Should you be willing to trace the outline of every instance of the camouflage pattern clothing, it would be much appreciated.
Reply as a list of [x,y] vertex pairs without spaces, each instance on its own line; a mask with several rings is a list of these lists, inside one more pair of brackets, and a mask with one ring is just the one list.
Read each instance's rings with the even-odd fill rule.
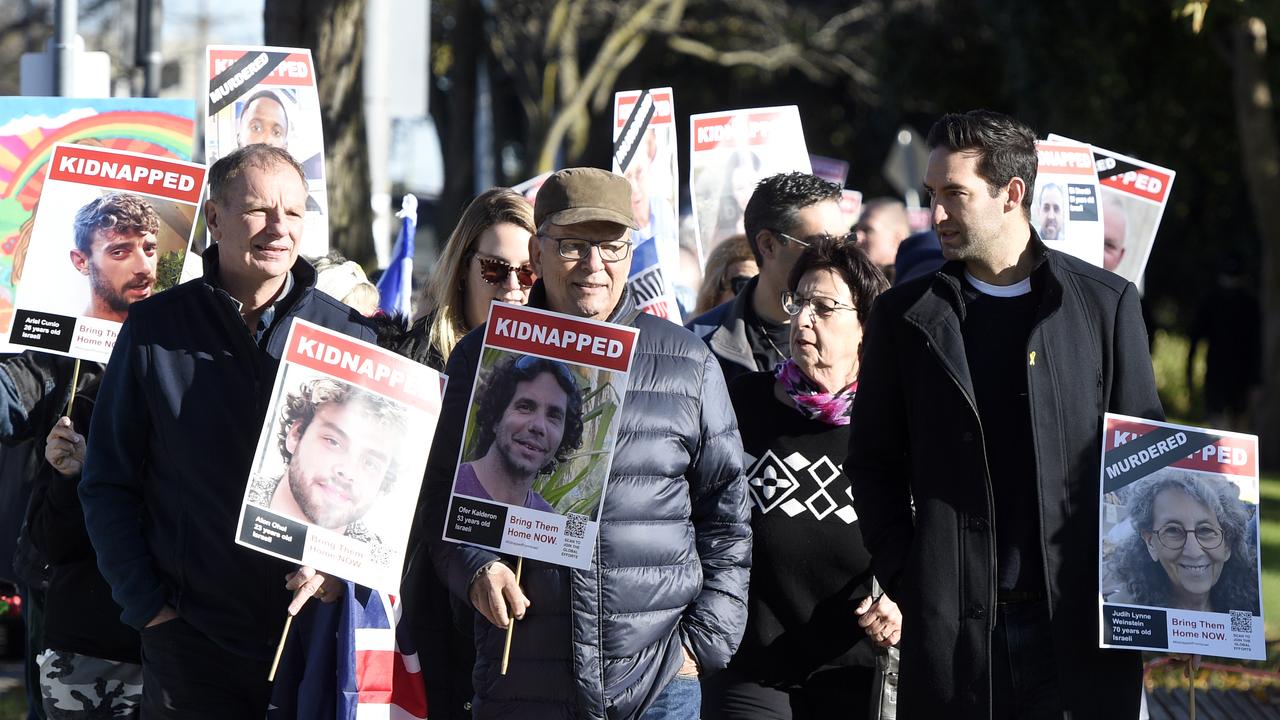
[[47,650],[39,655],[39,680],[45,713],[49,720],[120,720],[138,718],[141,700],[143,672],[141,665],[103,659],[71,652]]

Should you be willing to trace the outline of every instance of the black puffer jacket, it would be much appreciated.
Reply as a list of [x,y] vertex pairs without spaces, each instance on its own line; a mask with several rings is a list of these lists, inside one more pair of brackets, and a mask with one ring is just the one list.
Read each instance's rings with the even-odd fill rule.
[[[682,665],[681,644],[689,648],[705,671],[724,667],[743,634],[750,559],[749,505],[741,466],[742,448],[720,367],[703,342],[676,324],[637,312],[628,292],[624,294],[610,321],[640,329],[604,506],[593,566],[583,571],[525,560],[522,587],[533,604],[515,630],[509,674],[498,674],[504,634],[475,612],[477,657],[475,714],[482,718],[638,718]],[[437,568],[455,595],[465,599],[473,575],[498,556],[491,552],[440,540],[460,445],[465,413],[482,344],[483,327],[462,339],[447,363],[449,384],[426,475],[418,536],[427,539]],[[422,573],[425,553],[420,552],[404,592],[411,603],[413,574]],[[532,293],[530,306],[546,307],[540,282]]]

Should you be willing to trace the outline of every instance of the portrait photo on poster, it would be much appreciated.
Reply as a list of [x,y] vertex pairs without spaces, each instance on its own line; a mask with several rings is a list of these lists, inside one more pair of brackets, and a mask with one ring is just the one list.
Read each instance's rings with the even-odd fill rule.
[[1244,610],[1255,616],[1261,612],[1257,555],[1257,505],[1241,500],[1241,486],[1227,475],[1170,467],[1159,470],[1118,490],[1105,501],[1117,508],[1118,521],[1105,536],[1112,544],[1104,565],[1104,600],[1113,602],[1220,613]]
[[37,231],[22,264],[21,304],[57,314],[124,322],[131,303],[172,287],[179,279],[197,209],[192,205],[134,193],[78,185],[58,183],[56,191],[44,194]]
[[573,514],[596,520],[607,481],[608,460],[616,433],[612,426],[622,399],[611,372],[558,360],[486,347],[477,376],[475,400],[469,411],[462,458],[455,477],[454,494],[564,515]]
[[411,409],[383,395],[292,363],[285,367],[280,393],[273,408],[246,493],[246,502],[327,532],[364,544],[372,564],[386,568],[407,541],[408,527],[404,509],[415,507],[419,484],[414,477],[405,482],[405,471],[413,473],[413,460],[406,461],[405,441],[414,425]]
[[1098,598],[1101,612],[1100,645],[1106,647],[1185,652],[1242,659],[1266,658],[1260,562],[1259,512],[1260,502],[1256,436],[1107,414],[1104,420],[1106,437],[1100,482]]

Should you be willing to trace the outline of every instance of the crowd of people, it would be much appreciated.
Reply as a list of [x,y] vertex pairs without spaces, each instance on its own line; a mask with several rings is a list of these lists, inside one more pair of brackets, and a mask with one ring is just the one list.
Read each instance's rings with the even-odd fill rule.
[[[990,111],[944,115],[928,134],[931,232],[910,239],[901,203],[872,201],[853,228],[840,212],[841,187],[804,172],[772,175],[741,191],[741,216],[716,220],[727,238],[714,247],[686,327],[639,311],[627,285],[638,211],[629,179],[595,168],[569,168],[550,175],[533,201],[497,187],[475,197],[448,238],[413,319],[377,317],[363,273],[340,258],[323,259],[321,272],[299,254],[308,192],[302,167],[265,135],[212,165],[204,217],[212,237],[199,278],[132,303],[106,367],[30,352],[0,360],[0,435],[41,445],[35,493],[22,535],[31,558],[27,592],[43,626],[33,678],[48,717],[264,718],[271,692],[268,670],[286,619],[311,601],[340,602],[343,582],[234,544],[238,514],[289,326],[297,318],[379,344],[449,375],[438,427],[431,449],[404,571],[403,602],[434,718],[617,718],[1137,718],[1142,690],[1139,654],[1097,648],[1097,468],[1104,411],[1162,419],[1136,287],[1116,275],[1045,247],[1032,222],[1036,175],[1035,134],[1019,120]],[[455,481],[488,306],[498,300],[639,329],[592,562],[586,570],[526,559],[518,581],[514,558],[440,537]],[[582,402],[572,377],[558,362],[528,357],[514,362],[481,393],[482,445],[465,461],[504,483],[482,482],[473,470],[465,494],[536,508],[548,505],[531,485],[582,437]],[[261,503],[343,532],[377,533],[314,503],[313,472],[324,460],[308,425],[343,415],[378,468],[376,490],[395,479],[378,444],[401,439],[358,414],[374,398],[340,396],[322,384],[307,388],[277,438],[286,474],[256,480]],[[1214,577],[1251,558],[1219,489],[1189,480],[1136,492],[1134,554],[1208,553]],[[1174,585],[1159,572],[1160,592],[1201,608],[1220,604],[1201,576]],[[1190,496],[1207,518],[1178,537],[1161,505]],[[505,433],[533,440],[511,448]],[[505,658],[510,623],[520,621]]]

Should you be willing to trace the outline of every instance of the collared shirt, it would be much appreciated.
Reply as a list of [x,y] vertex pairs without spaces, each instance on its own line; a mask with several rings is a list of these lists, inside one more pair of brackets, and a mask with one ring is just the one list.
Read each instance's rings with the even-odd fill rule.
[[[293,274],[291,270],[286,276],[285,283],[273,302],[264,309],[251,333],[256,343],[260,341],[266,330],[270,327],[278,308],[284,299],[288,297],[294,286]],[[228,293],[237,311],[243,313],[243,303]]]

